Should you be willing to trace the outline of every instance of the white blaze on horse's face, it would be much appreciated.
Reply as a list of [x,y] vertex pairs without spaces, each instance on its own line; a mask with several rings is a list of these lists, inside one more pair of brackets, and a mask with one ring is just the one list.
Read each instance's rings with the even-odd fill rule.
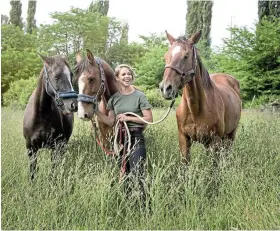
[[172,51],[172,53],[171,51],[172,58],[178,53],[181,51],[181,47],[180,46],[176,46]]
[[[78,118],[85,120],[90,120],[92,118],[93,114],[93,106],[92,104],[84,103],[79,101],[78,104]],[[79,93],[80,94],[85,94],[86,83],[86,79],[83,74],[79,77],[78,83]]]
[[69,68],[66,66],[64,66],[63,71],[64,74],[66,75],[71,87],[71,91],[74,91],[74,89],[71,82],[71,74]]

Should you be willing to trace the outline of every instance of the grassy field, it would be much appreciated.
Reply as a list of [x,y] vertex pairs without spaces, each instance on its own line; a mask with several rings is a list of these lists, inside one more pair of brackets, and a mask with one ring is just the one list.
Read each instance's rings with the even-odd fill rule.
[[[161,124],[148,127],[145,133],[147,145],[147,153],[148,157],[146,185],[149,195],[145,208],[139,201],[137,195],[127,198],[123,190],[123,185],[118,183],[119,171],[113,159],[107,157],[96,147],[90,128],[90,124],[76,119],[73,134],[61,165],[57,170],[57,181],[50,180],[50,154],[48,150],[40,151],[38,160],[39,170],[36,183],[32,185],[28,179],[28,162],[22,130],[23,111],[15,111],[9,108],[2,108],[1,151],[2,229],[23,229],[27,230],[38,229],[84,229],[88,230],[99,229],[259,229],[280,229],[280,115],[276,114],[253,111],[243,112],[237,136],[232,149],[228,151],[224,150],[219,153],[220,161],[217,168],[212,167],[213,154],[209,153],[199,144],[194,144],[192,151],[192,161],[188,168],[184,167],[180,162],[177,133],[177,129],[174,112]],[[154,109],[155,120],[165,113]]]

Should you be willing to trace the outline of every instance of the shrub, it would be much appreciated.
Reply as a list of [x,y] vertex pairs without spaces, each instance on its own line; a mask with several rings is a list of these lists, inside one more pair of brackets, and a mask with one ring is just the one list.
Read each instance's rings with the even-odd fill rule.
[[3,105],[6,106],[10,106],[24,109],[31,95],[37,84],[38,79],[34,76],[28,79],[21,79],[17,81],[11,83],[10,87],[8,91],[4,93],[3,98]]

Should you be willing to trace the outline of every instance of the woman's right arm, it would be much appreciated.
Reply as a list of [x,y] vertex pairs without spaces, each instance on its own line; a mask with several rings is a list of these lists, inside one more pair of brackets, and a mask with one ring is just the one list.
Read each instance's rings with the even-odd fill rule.
[[104,114],[98,110],[95,112],[99,119],[104,123],[110,127],[114,127],[113,126],[115,122],[115,117],[116,119],[114,111],[112,110],[109,111],[108,116]]

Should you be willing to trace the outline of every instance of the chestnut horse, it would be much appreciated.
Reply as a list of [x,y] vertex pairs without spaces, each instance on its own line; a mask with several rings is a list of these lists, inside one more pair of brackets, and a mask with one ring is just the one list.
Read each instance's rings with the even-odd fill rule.
[[166,31],[167,38],[171,46],[165,55],[165,60],[166,64],[163,79],[160,85],[160,89],[164,98],[167,99],[173,98],[178,94],[178,90],[183,88],[183,92],[181,101],[176,111],[179,139],[179,144],[183,162],[188,163],[190,159],[190,152],[192,141],[197,141],[203,143],[206,148],[212,147],[219,148],[223,139],[234,140],[241,113],[241,103],[239,82],[232,76],[227,74],[221,73],[214,74],[210,76],[204,66],[197,52],[195,45],[199,40],[201,35],[200,31],[192,35],[190,39],[183,37],[175,39]]
[[55,150],[61,152],[61,148],[65,146],[69,139],[72,133],[74,117],[73,112],[77,111],[77,95],[72,86],[72,73],[68,63],[63,57],[59,56],[48,57],[40,55],[44,61],[44,65],[41,71],[37,87],[33,92],[29,100],[25,110],[23,124],[23,133],[26,140],[26,146],[30,160],[30,176],[33,181],[37,169],[37,153],[40,148],[49,148],[53,150],[51,156],[53,166],[54,168],[54,161],[58,152],[53,151]]
[[[76,80],[78,83],[79,90],[78,99],[78,117],[86,121],[92,121],[93,125],[96,125],[93,117],[96,109],[98,106],[99,111],[107,115],[109,111],[106,109],[107,103],[110,97],[118,91],[116,78],[115,77],[114,72],[108,63],[96,57],[94,57],[91,51],[87,49],[87,54],[86,58],[82,58],[81,54],[77,54],[76,57],[77,64],[74,69],[76,74]],[[112,128],[103,123],[97,119],[97,126],[101,134],[100,141],[101,148],[108,154],[110,145],[109,138],[113,131]],[[94,127],[94,128],[96,132],[96,127]]]

